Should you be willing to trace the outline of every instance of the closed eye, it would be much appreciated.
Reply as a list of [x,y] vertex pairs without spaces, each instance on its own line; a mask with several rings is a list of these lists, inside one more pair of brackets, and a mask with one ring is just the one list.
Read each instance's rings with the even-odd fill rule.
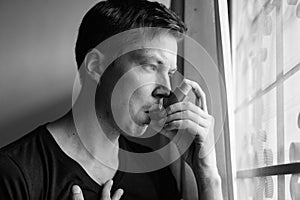
[[142,66],[144,67],[144,68],[149,71],[156,71],[157,70],[157,66],[152,64],[147,64]]

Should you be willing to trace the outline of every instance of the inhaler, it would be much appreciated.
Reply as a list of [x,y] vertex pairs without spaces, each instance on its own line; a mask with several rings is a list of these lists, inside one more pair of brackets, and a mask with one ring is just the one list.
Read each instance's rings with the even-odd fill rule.
[[184,99],[188,94],[192,87],[189,85],[184,81],[179,85],[181,86],[177,86],[175,89],[168,98],[165,98],[163,102],[163,106],[165,109],[169,106],[175,103],[183,101]]

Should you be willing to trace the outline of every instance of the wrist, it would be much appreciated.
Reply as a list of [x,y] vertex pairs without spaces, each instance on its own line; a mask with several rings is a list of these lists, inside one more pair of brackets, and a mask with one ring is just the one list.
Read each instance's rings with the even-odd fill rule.
[[205,158],[194,160],[192,167],[193,171],[201,176],[208,177],[215,176],[219,176],[216,162],[214,158],[214,156],[210,155],[211,156],[206,156]]
[[218,172],[217,166],[213,164],[207,164],[207,163],[204,165],[196,165],[193,169],[197,184],[199,199],[212,200],[222,200],[222,187],[221,178]]
[[214,188],[214,189],[219,188],[221,188],[221,178],[218,172],[214,170],[213,171],[202,173],[204,172],[198,173],[200,172],[196,173],[195,172],[195,176],[197,183],[199,191],[203,192],[206,190],[210,190]]
[[205,166],[200,167],[197,167],[193,168],[193,173],[194,171],[195,176],[203,179],[220,179],[220,174],[219,176],[218,170],[216,166]]

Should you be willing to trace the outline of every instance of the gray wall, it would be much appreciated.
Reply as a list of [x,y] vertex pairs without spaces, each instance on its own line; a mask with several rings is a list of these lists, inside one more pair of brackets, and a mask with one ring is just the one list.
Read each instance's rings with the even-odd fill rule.
[[76,69],[76,65],[74,57],[74,47],[78,29],[81,19],[86,11],[97,1],[93,0],[29,0],[25,1],[17,0],[2,0],[0,3],[0,64],[0,147],[19,137],[34,128],[39,124],[52,120],[61,115],[69,109],[71,105],[71,95]]
[[[25,1],[17,0],[0,0],[0,111],[0,147],[16,139],[25,134],[39,125],[52,120],[64,114],[71,106],[72,89],[75,75],[76,75],[76,66],[74,54],[75,41],[77,36],[77,31],[82,18],[89,8],[101,0],[29,0]],[[169,7],[170,0],[158,0]]]

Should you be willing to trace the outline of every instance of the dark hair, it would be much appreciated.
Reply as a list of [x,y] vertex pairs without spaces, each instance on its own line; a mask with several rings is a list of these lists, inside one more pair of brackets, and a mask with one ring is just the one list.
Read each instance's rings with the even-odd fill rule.
[[87,12],[82,21],[80,26],[75,49],[76,60],[78,68],[79,68],[88,52],[106,39],[121,32],[136,28],[147,27],[156,27],[168,29],[175,32],[185,33],[187,29],[185,25],[179,17],[175,13],[164,6],[164,5],[157,2],[150,2],[146,0],[108,0],[99,2]]

